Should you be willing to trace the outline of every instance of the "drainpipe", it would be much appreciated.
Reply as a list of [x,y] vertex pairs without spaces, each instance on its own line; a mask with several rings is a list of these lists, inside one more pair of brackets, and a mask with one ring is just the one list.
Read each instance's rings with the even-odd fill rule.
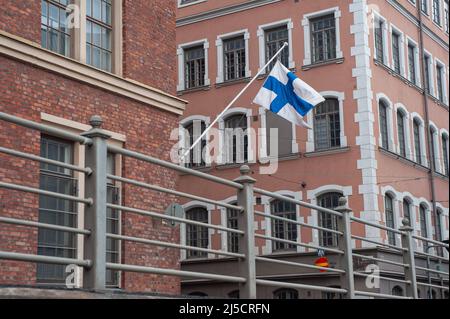
[[423,25],[421,8],[420,1],[417,1],[417,8],[419,23],[419,40],[421,68],[421,75],[423,86],[423,97],[424,105],[425,123],[425,127],[427,139],[427,149],[429,157],[430,169],[428,173],[429,177],[430,189],[431,193],[432,205],[432,212],[434,216],[435,230],[436,235],[436,228],[438,224],[437,217],[437,210],[435,189],[434,176],[435,169],[434,150],[434,146],[432,137],[430,133],[430,123],[428,101],[427,93],[428,89],[428,82],[425,78],[425,54],[423,42]]

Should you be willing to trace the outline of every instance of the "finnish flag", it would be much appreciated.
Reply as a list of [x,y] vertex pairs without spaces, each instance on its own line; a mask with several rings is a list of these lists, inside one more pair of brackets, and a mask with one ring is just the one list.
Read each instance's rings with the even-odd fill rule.
[[302,118],[317,105],[325,101],[325,100],[319,93],[306,83],[301,80],[293,73],[288,69],[278,60],[265,82],[263,86],[255,98],[252,102],[268,109],[274,113],[295,124],[304,127],[312,129]]

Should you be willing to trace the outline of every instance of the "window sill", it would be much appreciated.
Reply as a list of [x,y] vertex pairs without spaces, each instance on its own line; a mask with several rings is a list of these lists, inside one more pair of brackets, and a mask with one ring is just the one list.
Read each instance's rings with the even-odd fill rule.
[[259,161],[261,164],[265,164],[270,161],[277,160],[280,162],[282,161],[286,161],[298,159],[301,157],[301,153],[293,153],[285,155],[284,155],[277,157],[263,157],[259,159]]
[[397,159],[406,164],[410,166],[415,167],[423,171],[428,172],[429,172],[429,168],[421,164],[417,163],[414,161],[404,157],[398,154],[386,149],[382,147],[377,148],[379,149],[380,153],[381,153],[392,158]]
[[[201,172],[210,172],[212,169],[210,165],[206,166],[198,167],[191,167],[181,166],[192,170],[193,170]],[[182,176],[190,175],[191,174],[185,173],[181,173],[180,171],[179,175]]]
[[350,147],[342,147],[338,148],[330,149],[325,150],[317,151],[306,153],[304,155],[305,158],[315,157],[331,155],[342,153],[350,151]]
[[344,58],[336,58],[338,59],[329,60],[321,62],[311,64],[302,66],[302,70],[305,71],[315,68],[328,65],[335,64],[341,64],[344,62]]
[[251,78],[247,77],[246,78],[242,78],[231,80],[220,82],[216,83],[215,86],[217,88],[225,87],[237,84],[246,83],[250,82]]
[[185,94],[190,93],[201,91],[205,91],[210,90],[211,86],[210,85],[207,85],[203,86],[187,89],[179,91],[177,91],[177,95],[180,96]]
[[216,169],[219,170],[223,170],[230,169],[239,168],[244,165],[252,166],[256,164],[253,161],[252,163],[248,162],[242,162],[244,163],[239,163],[221,164],[216,166]]

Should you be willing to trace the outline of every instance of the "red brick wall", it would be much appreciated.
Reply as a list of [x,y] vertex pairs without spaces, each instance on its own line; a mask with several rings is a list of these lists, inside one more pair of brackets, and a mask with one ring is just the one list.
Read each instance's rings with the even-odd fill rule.
[[[0,56],[0,111],[38,121],[42,112],[87,124],[91,115],[96,114],[103,116],[105,129],[126,135],[127,139],[126,148],[168,160],[171,147],[169,140],[170,131],[178,125],[178,117],[172,114],[78,82],[64,78],[52,73]],[[157,249],[152,246],[127,243],[123,245],[123,263],[178,269],[179,251],[169,249]],[[124,213],[122,222],[124,235],[178,242],[179,234],[177,229],[163,225],[159,221]],[[0,155],[0,180],[37,187],[39,178],[39,164],[3,155]],[[0,190],[0,215],[37,220],[38,216],[38,197],[10,191]],[[172,171],[124,158],[122,175],[174,189],[177,175]],[[1,120],[0,125],[0,145],[39,155],[40,136],[38,132],[7,124]],[[14,227],[0,224],[0,250],[28,253],[36,253],[37,230]],[[123,279],[123,287],[130,291],[155,291],[169,293],[179,293],[179,279],[137,274],[124,274]],[[123,205],[159,212],[163,212],[173,198],[162,194],[124,186],[123,193]],[[35,281],[35,266],[23,263],[0,262],[0,284],[29,284]]]
[[2,30],[40,44],[41,38],[40,24],[41,18],[40,16],[41,12],[41,0],[35,0],[19,1],[13,0],[0,0],[0,30]]

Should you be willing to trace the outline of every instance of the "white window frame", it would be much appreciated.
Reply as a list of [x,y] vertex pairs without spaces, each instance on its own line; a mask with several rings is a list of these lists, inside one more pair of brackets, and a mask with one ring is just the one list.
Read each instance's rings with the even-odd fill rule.
[[[383,22],[383,60],[385,65],[389,67],[390,67],[389,53],[388,34],[388,24],[387,19],[382,16],[377,12],[373,10],[373,30],[375,30],[376,26],[379,22]],[[377,59],[376,40],[374,34],[373,38],[374,58],[375,59]]]
[[441,1],[442,0],[438,0],[439,6],[439,19],[440,17],[438,24],[435,20],[435,16],[433,7],[434,3],[434,0],[431,0],[431,5],[430,9],[431,11],[432,21],[436,27],[442,29],[443,25],[442,21],[443,17],[443,7]]
[[[430,95],[434,97],[436,95],[435,86],[436,88],[435,81],[434,73],[435,71],[435,66],[433,62],[433,57],[431,53],[429,51],[425,50],[424,51],[424,55],[429,58],[429,71],[430,69],[429,75],[430,91]],[[425,90],[425,82],[423,85],[423,86]]]
[[411,38],[407,36],[406,37],[406,59],[407,71],[406,69],[408,80],[412,82],[413,82],[411,78],[409,76],[410,72],[409,67],[409,57],[408,52],[409,48],[407,48],[411,45],[414,46],[415,74],[416,78],[415,79],[416,86],[421,87],[421,79],[420,60],[420,56],[419,47],[418,43]]
[[396,148],[396,144],[394,139],[393,118],[393,112],[394,106],[392,102],[388,97],[388,96],[383,93],[379,93],[376,97],[377,103],[378,119],[377,117],[379,132],[379,143],[380,147],[383,143],[382,144],[381,122],[379,118],[380,118],[380,102],[383,101],[387,103],[385,103],[388,108],[386,113],[387,113],[388,136],[389,144],[389,151],[395,152]]
[[[189,124],[196,121],[200,121],[205,123],[207,128],[211,123],[210,117],[199,115],[192,115],[180,121],[179,126],[179,146],[180,150],[184,150],[182,154],[187,151],[187,147],[185,144],[186,138],[185,133],[185,127]],[[211,159],[209,143],[206,143],[205,167],[211,167]],[[185,157],[180,160],[180,166],[185,166],[187,162]],[[206,141],[210,141],[210,131],[208,131],[205,137]]]
[[[220,212],[220,218],[222,227],[224,227],[228,228],[228,219],[227,210],[229,210],[225,207],[218,207],[218,208]],[[225,232],[220,232],[221,244],[221,249],[224,251],[228,252],[228,235],[231,233]],[[224,203],[230,204],[238,202],[238,199],[236,195],[235,195],[220,201]],[[225,257],[226,259],[226,256],[220,256],[217,258]],[[255,230],[257,229],[255,226]],[[255,225],[256,227],[256,222]]]
[[304,30],[304,56],[303,65],[307,66],[312,64],[311,38],[311,31],[310,20],[316,18],[327,15],[333,13],[335,18],[336,36],[336,59],[340,59],[343,58],[343,52],[341,48],[340,23],[340,19],[342,15],[341,11],[339,7],[334,7],[322,10],[305,14],[303,17],[301,24]]
[[434,157],[435,165],[435,171],[439,173],[442,173],[441,156],[441,136],[439,133],[440,131],[434,122],[430,121],[429,125],[430,131],[429,133],[431,134],[431,129],[435,130],[434,131],[433,135],[431,137],[433,145],[434,150],[434,154],[431,155]]
[[[340,128],[341,126],[340,137],[341,144],[340,148],[344,148],[348,146],[348,141],[347,137],[345,133],[344,105],[345,99],[345,92],[329,91],[323,91],[319,93],[325,98],[333,98],[338,100],[339,104]],[[307,114],[307,123],[314,129],[309,129],[307,133],[306,153],[315,152],[315,147],[314,124],[314,110],[313,110]]]
[[225,82],[224,69],[224,55],[223,42],[228,39],[240,36],[244,36],[245,46],[245,64],[246,62],[245,71],[245,77],[247,78],[251,77],[250,63],[249,50],[249,44],[250,34],[248,29],[244,29],[237,31],[228,33],[217,36],[216,44],[217,56],[217,74],[216,83],[221,83]]
[[[258,72],[262,69],[267,62],[266,59],[266,51],[265,34],[266,30],[269,30],[277,27],[286,26],[288,31],[288,38],[289,48],[288,46],[289,54],[289,64],[288,68],[291,69],[295,68],[295,63],[293,53],[293,37],[292,32],[294,25],[291,18],[269,23],[258,26],[257,34],[259,46],[259,67]],[[271,70],[266,69],[265,71],[266,73]]]
[[[411,126],[413,130],[414,125],[414,121],[416,120],[420,123],[419,142],[421,150],[422,159],[420,164],[426,167],[429,167],[429,165],[427,153],[425,127],[425,121],[418,113],[414,112],[410,114]],[[412,148],[413,158],[415,162],[416,155],[415,148],[415,147]],[[414,146],[414,134],[412,134],[412,140]]]
[[390,36],[391,34],[390,41],[390,46],[392,54],[391,64],[393,70],[394,66],[393,41],[392,40],[394,34],[398,35],[399,37],[399,55],[400,71],[400,75],[406,78],[407,76],[405,70],[406,70],[405,65],[405,36],[403,32],[393,24],[391,22],[390,27]]
[[431,18],[430,11],[430,0],[420,0],[420,2],[426,2],[427,4],[427,10],[426,12],[422,11],[422,3],[420,3],[420,12],[423,14],[429,19]]
[[188,3],[182,4],[182,0],[177,0],[178,8],[182,8],[201,3],[208,1],[206,0],[201,0],[193,1]]
[[413,160],[411,149],[411,141],[410,124],[409,126],[410,120],[410,114],[405,106],[401,103],[397,103],[394,105],[395,115],[395,121],[397,136],[397,145],[396,149],[398,154],[400,154],[400,144],[398,126],[398,119],[397,112],[399,112],[403,113],[403,123],[405,131],[404,133],[405,143],[405,148],[406,158]]
[[185,67],[184,69],[185,53],[184,55],[185,50],[193,47],[198,46],[203,44],[203,46],[205,53],[205,73],[204,86],[210,86],[209,71],[209,58],[208,60],[209,43],[208,39],[202,39],[191,42],[185,43],[178,45],[177,53],[178,59],[178,80],[177,91],[183,91],[186,89],[185,76]]
[[[388,185],[389,186],[382,187],[381,190],[382,203],[383,207],[382,214],[382,221],[385,226],[387,221],[386,216],[386,195],[388,194],[392,197],[393,205],[393,212],[394,216],[393,220],[394,224],[394,229],[397,229],[402,226],[402,219],[400,215],[400,203],[402,203],[403,199],[402,193],[397,192],[392,186]],[[401,246],[401,238],[399,234],[395,234],[395,238],[396,246]],[[386,237],[383,243],[389,244],[389,237],[386,231]]]
[[[445,105],[449,105],[448,96],[447,77],[447,68],[443,62],[437,58],[435,58],[435,64],[434,68],[437,70],[438,65],[441,69],[442,88],[443,96],[443,100]],[[437,84],[438,86],[437,79],[437,73],[436,75],[436,89],[435,94],[437,98],[438,96],[438,89]]]
[[[443,139],[444,135],[446,137],[447,147],[447,158],[450,164],[449,152],[450,154],[449,147],[449,141],[450,137],[449,132],[445,129],[441,129],[439,132],[439,136],[441,145],[441,149],[443,153]],[[444,154],[442,154],[442,162],[441,171],[444,175],[446,170],[445,165],[444,158]],[[450,166],[448,169],[450,170]]]

